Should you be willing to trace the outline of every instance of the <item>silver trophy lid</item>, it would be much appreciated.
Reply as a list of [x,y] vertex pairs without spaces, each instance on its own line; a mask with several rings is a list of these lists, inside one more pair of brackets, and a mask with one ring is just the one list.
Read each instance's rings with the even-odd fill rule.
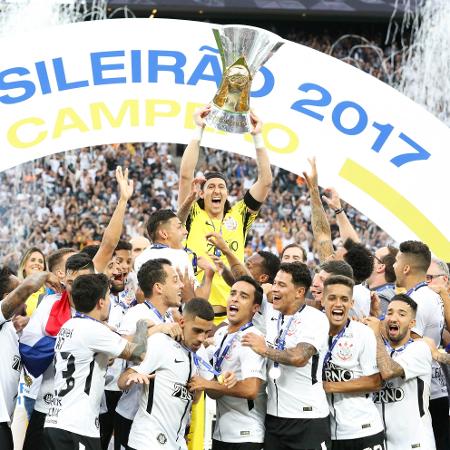
[[224,71],[233,64],[240,58],[244,58],[252,77],[283,44],[285,40],[275,34],[266,30],[255,27],[236,25],[227,25],[225,26],[219,26],[213,29],[214,36],[221,56]]

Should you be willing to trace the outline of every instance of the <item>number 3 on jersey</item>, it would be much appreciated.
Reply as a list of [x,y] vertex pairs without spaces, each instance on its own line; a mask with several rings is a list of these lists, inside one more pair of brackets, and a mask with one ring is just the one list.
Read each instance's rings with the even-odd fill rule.
[[75,381],[73,375],[75,371],[75,358],[71,353],[67,352],[60,352],[60,357],[67,362],[67,366],[66,370],[62,371],[63,378],[66,382],[66,387],[60,390],[57,395],[61,397],[67,394],[73,389]]

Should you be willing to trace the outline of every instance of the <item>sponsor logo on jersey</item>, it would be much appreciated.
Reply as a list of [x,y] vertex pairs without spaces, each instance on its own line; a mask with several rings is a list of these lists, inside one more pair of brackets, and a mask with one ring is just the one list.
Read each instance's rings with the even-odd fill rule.
[[230,231],[235,231],[237,228],[238,224],[236,220],[233,217],[229,216],[227,217],[226,217],[223,223],[226,229]]
[[352,352],[353,344],[347,341],[341,341],[343,342],[338,342],[337,354],[338,358],[344,361],[350,360],[352,356]]
[[403,400],[404,396],[404,392],[402,388],[398,387],[394,387],[393,382],[387,382],[383,389],[379,391],[374,393],[373,398],[374,403],[393,403],[398,402]]
[[162,433],[160,433],[157,437],[157,441],[162,445],[166,444],[167,440],[167,437]]
[[53,399],[53,395],[50,393],[48,393],[44,395],[43,399],[46,404],[51,404]]
[[330,382],[336,382],[349,381],[354,379],[354,375],[353,371],[348,369],[342,368],[336,365],[330,361],[324,368],[323,375],[325,381]]
[[174,397],[179,398],[186,401],[191,401],[193,400],[193,396],[189,391],[186,386],[183,385],[179,383],[174,383],[174,389],[172,395]]

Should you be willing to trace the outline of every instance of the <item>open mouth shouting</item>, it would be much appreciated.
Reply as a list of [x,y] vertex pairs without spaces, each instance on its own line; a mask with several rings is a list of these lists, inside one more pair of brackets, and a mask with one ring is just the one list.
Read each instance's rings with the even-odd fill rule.
[[233,304],[228,306],[228,316],[230,317],[234,317],[239,311],[239,309],[237,305]]
[[338,307],[336,307],[331,310],[331,315],[334,320],[340,322],[345,318],[345,312],[344,308]]
[[388,324],[388,331],[389,337],[393,338],[397,338],[399,336],[400,328],[398,324],[399,323],[392,322]]

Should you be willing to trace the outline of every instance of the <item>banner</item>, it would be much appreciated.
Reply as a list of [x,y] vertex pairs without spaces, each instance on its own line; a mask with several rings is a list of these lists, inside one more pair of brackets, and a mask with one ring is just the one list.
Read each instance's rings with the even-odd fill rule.
[[[166,142],[189,143],[194,126],[191,115],[197,106],[211,101],[221,80],[221,67],[210,24],[206,23],[159,19],[122,19],[79,23],[52,28],[1,41],[2,57],[0,64],[0,171],[49,154],[93,145],[124,142]],[[392,88],[367,74],[338,60],[299,44],[287,42],[268,62],[254,78],[251,105],[266,123],[263,132],[271,163],[298,174],[309,168],[306,158],[316,154],[321,186],[334,186],[342,197],[398,240],[419,239],[426,242],[437,257],[450,261],[450,249],[447,205],[448,148],[450,130],[433,116]],[[233,135],[207,130],[202,141],[203,145],[254,157],[254,149],[250,135]]]

